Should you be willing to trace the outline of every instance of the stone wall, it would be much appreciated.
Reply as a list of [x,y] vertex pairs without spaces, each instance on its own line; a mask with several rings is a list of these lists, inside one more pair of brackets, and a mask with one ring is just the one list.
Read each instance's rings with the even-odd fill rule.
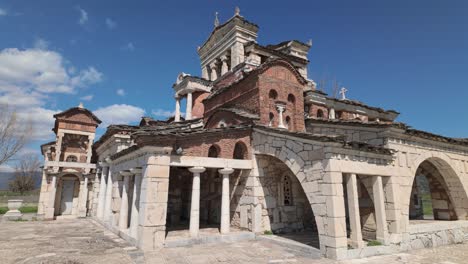
[[409,226],[408,232],[404,237],[401,247],[404,250],[411,250],[435,247],[445,245],[463,243],[468,241],[468,221],[452,221],[448,222],[436,222],[420,223]]

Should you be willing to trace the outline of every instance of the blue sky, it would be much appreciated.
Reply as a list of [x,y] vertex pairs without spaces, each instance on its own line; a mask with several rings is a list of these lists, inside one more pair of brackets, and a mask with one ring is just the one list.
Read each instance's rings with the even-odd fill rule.
[[[467,83],[466,78],[468,67],[468,1],[359,1],[255,1],[142,1],[59,1],[0,1],[0,101],[14,105],[24,117],[31,117],[39,131],[26,151],[38,150],[38,144],[51,140],[52,114],[83,102],[88,109],[95,111],[106,123],[139,121],[141,115],[164,118],[174,110],[172,86],[179,72],[201,75],[196,48],[203,43],[213,28],[214,12],[218,12],[222,23],[233,15],[235,6],[239,6],[244,17],[260,26],[258,42],[264,45],[291,39],[304,41],[313,40],[310,56],[309,77],[315,81],[335,79],[349,90],[348,97],[375,106],[396,110],[402,113],[399,120],[420,129],[455,137],[468,137]],[[35,74],[39,71],[46,74],[40,78]]]

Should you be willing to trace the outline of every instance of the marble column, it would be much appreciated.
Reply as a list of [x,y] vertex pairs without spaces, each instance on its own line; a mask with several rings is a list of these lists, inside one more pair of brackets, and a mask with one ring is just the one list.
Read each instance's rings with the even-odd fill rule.
[[225,169],[220,169],[218,172],[223,175],[222,176],[222,191],[221,212],[221,229],[220,227],[221,234],[226,234],[230,232],[230,195],[229,176],[234,170],[230,168],[223,168]]
[[244,61],[245,57],[244,45],[240,42],[236,42],[235,44],[231,46],[231,68],[233,68]]
[[104,211],[106,196],[107,185],[106,181],[109,170],[109,166],[103,166],[102,169],[101,173],[100,186],[98,201],[97,213],[97,217],[102,220],[104,215]]
[[81,217],[86,217],[87,211],[87,205],[88,189],[87,184],[88,186],[88,176],[84,175],[84,179],[83,181],[80,185],[79,198],[79,202],[78,207],[79,205],[78,216]]
[[61,152],[62,140],[64,136],[64,133],[58,133],[57,136],[57,140],[55,153],[56,157],[55,155],[55,161],[60,161]]
[[210,66],[211,73],[210,74],[210,79],[211,81],[215,81],[218,77],[217,66],[217,62],[215,61],[211,63]]
[[227,56],[223,55],[221,58],[221,76],[222,76],[229,71],[227,61],[228,60]]
[[187,94],[187,96],[186,101],[187,99],[186,106],[186,115],[185,119],[187,120],[191,120],[192,118],[192,110],[193,104],[192,91],[189,91]]
[[88,138],[87,152],[87,156],[86,163],[90,163],[91,162],[92,152],[92,147],[94,139],[94,135],[89,135]]
[[103,215],[104,221],[111,222],[111,218],[110,220],[111,214],[112,197],[113,185],[112,173],[112,169],[111,166],[108,170],[107,185],[104,207],[104,213]]
[[50,185],[48,205],[45,214],[45,219],[52,219],[54,218],[55,206],[55,200],[57,184],[57,176],[53,174],[52,179]]
[[351,246],[354,248],[361,248],[365,245],[362,239],[362,235],[360,217],[359,198],[357,184],[357,178],[356,174],[350,174],[346,176],[347,180],[346,182],[347,192],[348,208],[350,227],[350,234]]
[[209,76],[207,66],[204,66],[202,69],[202,78],[208,80],[209,80]]
[[121,176],[122,174],[124,179],[123,181],[122,190],[122,194],[120,206],[119,223],[118,221],[119,229],[122,230],[122,231],[128,229],[128,211],[129,213],[128,205],[129,207],[128,198],[128,190],[129,186],[130,172],[124,171],[126,172],[121,172]]
[[189,171],[193,173],[192,193],[191,200],[190,223],[190,233],[191,237],[198,237],[199,231],[200,205],[200,174],[207,170],[203,167],[191,167],[193,168],[189,168]]
[[336,119],[335,109],[334,108],[330,108],[329,113],[329,119],[333,120]]
[[142,169],[132,169],[130,170],[134,175],[133,196],[132,197],[132,205],[130,221],[130,236],[136,239],[137,239],[138,228],[139,216],[139,207],[141,179],[142,175],[141,173]]
[[376,239],[384,244],[386,244],[388,236],[388,230],[386,218],[385,202],[384,195],[382,180],[382,176],[372,176],[372,183],[374,202],[376,222]]
[[177,97],[174,99],[176,100],[175,113],[175,117],[174,121],[177,122],[181,121],[180,120],[180,99],[181,98]]
[[279,117],[278,124],[278,128],[284,128],[284,129],[286,128],[283,121],[283,113],[285,110],[285,106],[283,105],[278,105],[276,106],[279,114],[278,119]]

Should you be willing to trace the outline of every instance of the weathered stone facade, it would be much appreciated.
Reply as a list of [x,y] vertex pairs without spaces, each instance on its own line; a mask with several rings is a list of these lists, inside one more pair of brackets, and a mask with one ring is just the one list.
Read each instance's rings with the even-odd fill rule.
[[[180,73],[173,87],[175,94],[175,117],[168,120],[154,120],[145,116],[138,126],[112,125],[94,145],[92,160],[90,153],[91,135],[98,123],[89,111],[73,109],[65,112],[71,115],[62,121],[62,114],[58,115],[57,135],[63,129],[75,128],[79,136],[58,137],[57,141],[42,146],[47,159],[59,159],[56,164],[46,163],[41,191],[42,213],[60,208],[52,194],[55,185],[60,193],[65,187],[53,180],[49,182],[51,170],[67,173],[75,167],[84,169],[78,176],[81,188],[75,187],[73,206],[80,216],[90,215],[144,251],[175,244],[182,245],[210,241],[233,241],[241,237],[252,238],[270,232],[281,235],[306,231],[314,237],[316,251],[326,257],[340,259],[366,256],[379,253],[464,242],[468,229],[468,140],[449,138],[416,130],[395,121],[399,112],[369,106],[353,100],[332,98],[317,90],[307,75],[307,54],[312,45],[293,40],[273,45],[262,46],[256,43],[258,27],[237,13],[223,25],[217,25],[199,52],[202,68],[202,78]],[[422,192],[414,181],[417,176],[427,178],[428,183],[424,195],[431,196],[421,205]],[[203,237],[201,230],[219,228],[218,237]],[[180,102],[184,97],[187,103],[185,119],[181,117]],[[73,153],[79,156],[74,163],[59,163]],[[383,244],[379,247],[365,246],[370,242]],[[433,220],[424,220],[429,211]],[[63,139],[68,143],[61,149]]]

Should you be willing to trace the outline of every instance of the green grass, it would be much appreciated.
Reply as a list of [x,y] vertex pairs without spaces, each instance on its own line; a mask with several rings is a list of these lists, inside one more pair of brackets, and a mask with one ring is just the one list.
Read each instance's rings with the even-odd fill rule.
[[265,230],[264,233],[264,235],[273,235],[273,232],[269,230]]
[[0,196],[25,196],[34,195],[38,195],[40,191],[40,189],[35,189],[37,190],[28,191],[21,195],[20,193],[14,192],[7,190],[0,190]]
[[370,240],[372,241],[368,241],[367,246],[381,246],[382,244],[382,243],[376,240]]
[[[24,206],[19,209],[19,211],[22,213],[37,213],[38,207],[36,206]],[[6,207],[0,207],[0,214],[5,214],[8,210],[8,208]]]

